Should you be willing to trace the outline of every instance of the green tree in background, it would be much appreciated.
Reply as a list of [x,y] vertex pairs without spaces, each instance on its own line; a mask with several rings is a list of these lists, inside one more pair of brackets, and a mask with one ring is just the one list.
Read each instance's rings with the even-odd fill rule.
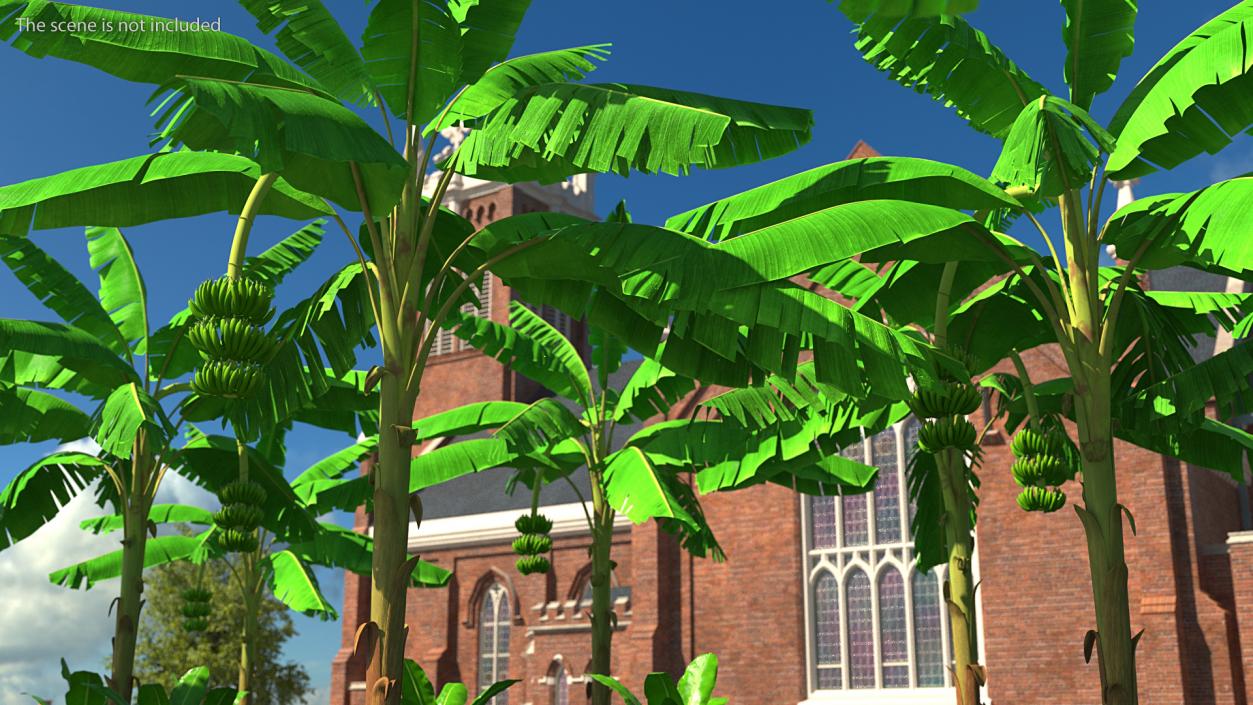
[[[212,685],[234,686],[239,670],[239,637],[244,625],[245,609],[225,562],[209,560],[204,566],[202,587],[212,593],[213,618],[204,632],[190,633],[183,629],[182,590],[196,586],[200,567],[187,562],[170,563],[151,569],[145,579],[146,609],[136,649],[135,675],[143,683],[173,684],[192,665],[204,665],[210,669]],[[287,705],[301,702],[310,692],[310,677],[302,665],[282,659],[283,646],[296,632],[287,606],[266,590],[262,595],[257,620],[258,637],[256,644],[252,698],[253,705]]]

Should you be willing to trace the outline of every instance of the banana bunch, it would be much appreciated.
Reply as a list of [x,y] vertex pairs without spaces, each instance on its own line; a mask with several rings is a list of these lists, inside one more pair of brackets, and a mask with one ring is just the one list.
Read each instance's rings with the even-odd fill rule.
[[515,521],[515,527],[520,534],[513,542],[513,551],[520,556],[515,565],[519,572],[524,575],[535,573],[548,573],[551,564],[543,555],[552,550],[552,540],[549,534],[552,528],[552,521],[540,513],[522,515]]
[[908,402],[910,408],[917,417],[924,418],[936,418],[956,416],[965,416],[975,412],[982,403],[982,396],[973,385],[950,382],[946,382],[931,388],[919,388]]
[[275,315],[272,303],[274,292],[269,286],[251,279],[224,277],[201,283],[189,304],[190,311],[199,319],[187,332],[188,341],[198,349],[206,361],[196,372],[192,382],[193,388],[198,394],[236,399],[247,398],[256,392],[264,378],[263,369],[278,349],[280,342],[261,327]]
[[1058,487],[1074,476],[1064,453],[1064,445],[1060,431],[1054,430],[1043,432],[1026,427],[1015,435],[1011,443],[1011,450],[1016,458],[1011,467],[1011,473],[1017,483],[1024,488],[1017,498],[1018,505],[1025,511],[1054,512],[1065,506],[1066,496]]
[[227,552],[247,553],[254,551],[258,548],[257,530],[264,518],[264,512],[262,508],[266,498],[265,489],[258,484],[248,481],[237,480],[226,485],[218,494],[223,507],[213,517],[215,526],[220,530],[219,543]]
[[918,432],[918,446],[922,451],[933,454],[937,453],[949,448],[972,452],[976,451],[976,439],[977,433],[973,424],[961,417],[942,417],[924,423]]
[[181,609],[184,620],[182,626],[185,631],[190,633],[206,631],[208,624],[207,616],[211,613],[210,599],[212,594],[208,591],[200,588],[191,588],[183,591],[182,596],[184,603]]

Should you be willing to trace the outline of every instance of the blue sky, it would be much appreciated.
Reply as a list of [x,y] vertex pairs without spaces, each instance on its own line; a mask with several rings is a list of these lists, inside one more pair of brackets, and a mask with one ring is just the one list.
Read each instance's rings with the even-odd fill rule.
[[[778,0],[767,4],[743,0],[535,0],[514,50],[519,53],[612,41],[613,54],[591,80],[643,83],[815,110],[813,141],[793,154],[764,164],[679,178],[666,176],[602,177],[597,181],[597,208],[603,213],[625,197],[637,221],[659,224],[666,216],[795,172],[842,159],[860,138],[885,154],[916,156],[951,162],[986,175],[997,158],[997,143],[969,129],[951,112],[929,98],[897,86],[862,62],[853,48],[847,21],[826,0]],[[82,66],[50,59],[37,60],[3,47],[0,64],[7,100],[0,117],[0,185],[147,152],[150,128],[147,86],[126,83]],[[98,667],[107,646],[107,622],[100,616],[110,585],[100,586],[92,597],[51,592],[40,581],[23,580],[23,596],[38,590],[61,615],[44,625],[33,625],[10,582],[0,600],[0,705],[18,701],[16,689],[56,687],[56,654],[70,655],[76,667]],[[163,320],[183,307],[196,282],[222,274],[233,224],[231,216],[221,214],[127,230],[146,275],[153,320]],[[970,18],[1026,70],[1051,89],[1062,94],[1062,9],[1058,2],[986,2]],[[1200,0],[1187,3],[1148,2],[1137,27],[1137,48],[1113,89],[1098,99],[1093,114],[1104,122],[1147,68],[1183,35],[1230,5],[1230,1]],[[1186,190],[1253,170],[1253,141],[1242,138],[1218,156],[1197,158],[1168,174],[1145,177],[1137,195]],[[99,0],[95,5],[157,15],[222,19],[222,28],[272,48],[245,12],[222,0]],[[325,703],[330,661],[339,645],[339,627],[296,616],[301,635],[289,645],[288,657],[306,664],[320,693],[313,702]],[[280,303],[292,301],[352,256],[347,244],[329,231],[326,246],[280,291]],[[35,561],[34,570],[55,567],[58,545],[80,559],[100,547],[83,545],[72,531],[55,529],[34,536],[21,559]],[[80,230],[40,232],[33,238],[94,287]],[[51,315],[5,271],[0,271],[0,317],[51,319]],[[294,471],[351,441],[331,434],[308,432],[292,436],[291,465]],[[0,448],[0,483],[50,449],[46,447]],[[263,218],[254,234],[253,251],[258,251],[300,225]],[[332,2],[350,36],[359,36],[366,15],[361,3]],[[14,555],[0,554],[0,579],[23,572]],[[322,582],[334,601],[340,600],[342,581],[329,573]],[[86,620],[103,639],[88,645],[79,620]]]

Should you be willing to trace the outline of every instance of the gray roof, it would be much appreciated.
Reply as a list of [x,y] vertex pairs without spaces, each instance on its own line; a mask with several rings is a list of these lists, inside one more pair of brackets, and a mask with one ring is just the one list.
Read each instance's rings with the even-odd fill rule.
[[[506,485],[513,472],[507,468],[499,468],[463,476],[422,491],[424,516],[431,519],[517,509],[522,510],[530,507],[531,497],[527,488],[519,483],[512,495],[506,494]],[[569,483],[563,481],[545,486],[541,494],[541,507],[577,502],[578,498]],[[625,363],[609,378],[610,389],[621,389],[641,363],[637,359]],[[614,435],[614,448],[620,447],[623,442],[644,427],[640,422],[618,426]],[[590,500],[590,485],[587,473],[581,468],[570,474],[570,478],[585,500]],[[489,437],[488,433],[476,433],[455,440]],[[574,403],[561,399],[562,403],[573,410],[577,408]]]

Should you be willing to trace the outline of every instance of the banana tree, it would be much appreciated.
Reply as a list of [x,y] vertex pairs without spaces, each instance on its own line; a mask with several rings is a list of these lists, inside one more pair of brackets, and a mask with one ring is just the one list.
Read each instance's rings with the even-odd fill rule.
[[[165,705],[169,703],[179,703],[183,705],[234,705],[247,694],[228,688],[208,688],[210,675],[208,667],[200,666],[189,669],[169,691],[161,684],[145,684],[139,687],[136,699],[137,705]],[[126,702],[122,695],[105,684],[105,680],[97,673],[84,671],[70,672],[67,665],[62,661],[62,675],[68,686],[63,702],[87,705],[109,705]],[[48,705],[53,701],[34,696],[35,701],[41,705]]]
[[[467,686],[459,682],[449,682],[444,684],[437,696],[434,686],[419,665],[414,661],[405,659],[405,676],[402,684],[401,705],[465,705],[469,699]],[[519,681],[509,679],[496,682],[485,688],[471,701],[471,705],[487,705],[495,697]]]
[[[829,165],[674,217],[669,226],[729,243],[751,236],[762,247],[764,234],[790,233],[794,248],[804,239],[830,247],[831,266],[856,256],[864,263],[973,264],[974,289],[989,282],[983,276],[1013,275],[998,285],[1015,289],[1016,302],[982,306],[970,297],[983,325],[994,316],[1016,316],[1023,349],[1050,342],[1060,345],[1073,381],[1072,408],[1084,481],[1079,513],[1087,538],[1097,624],[1087,643],[1096,647],[1104,703],[1137,703],[1121,506],[1117,495],[1112,440],[1116,434],[1169,456],[1201,452],[1202,439],[1213,439],[1210,467],[1235,472],[1248,437],[1204,418],[1205,404],[1215,402],[1224,416],[1239,408],[1253,362],[1248,346],[1242,344],[1199,364],[1183,354],[1157,355],[1159,349],[1179,350],[1178,330],[1153,327],[1151,318],[1126,315],[1125,308],[1159,313],[1164,303],[1136,287],[1138,271],[1181,265],[1247,280],[1250,268],[1237,239],[1246,209],[1232,206],[1248,198],[1248,179],[1232,179],[1189,194],[1155,197],[1132,204],[1102,223],[1101,200],[1110,180],[1131,178],[1178,165],[1203,151],[1216,152],[1253,121],[1253,112],[1234,98],[1250,83],[1240,40],[1253,18],[1253,3],[1241,2],[1182,40],[1140,82],[1106,129],[1087,114],[1096,96],[1111,86],[1121,60],[1132,51],[1136,4],[1122,0],[1103,3],[1064,3],[1069,101],[1051,94],[970,24],[957,16],[905,19],[879,14],[859,17],[857,46],[865,58],[895,79],[949,104],[974,128],[1006,143],[989,180],[955,167],[912,159],[868,159]],[[1237,299],[1188,291],[1170,301],[1197,325],[1216,331],[1216,317],[1240,319]],[[877,223],[896,222],[908,212],[944,224],[929,234],[893,241],[870,232]],[[997,229],[1017,217],[1038,228],[1050,252],[1042,256]],[[1036,214],[1054,204],[1060,209],[1063,256]],[[1113,245],[1126,266],[1100,267],[1100,246]],[[805,233],[820,224],[834,227],[827,237]]]
[[[518,468],[514,480],[531,488],[532,512],[519,520],[518,569],[524,573],[548,571],[543,555],[552,546],[538,504],[543,484],[568,481],[571,472],[587,472],[591,494],[587,520],[591,538],[592,654],[590,673],[610,675],[613,614],[611,601],[612,539],[615,519],[619,512],[638,524],[655,518],[693,554],[721,556],[721,550],[701,511],[697,493],[734,490],[771,481],[813,495],[864,492],[873,486],[874,470],[836,454],[841,440],[847,443],[862,425],[883,425],[891,416],[891,406],[870,414],[856,413],[851,398],[816,381],[811,363],[796,372],[803,383],[772,379],[773,385],[731,391],[704,402],[708,418],[660,421],[626,438],[618,438],[621,427],[669,413],[696,389],[697,383],[646,356],[621,386],[612,386],[609,379],[621,368],[628,349],[621,341],[593,327],[586,361],[577,346],[522,302],[511,303],[509,326],[466,314],[455,314],[453,331],[469,344],[556,393],[525,406],[493,433],[520,454],[544,453],[554,462]],[[780,416],[774,412],[785,384],[793,399],[809,400]],[[611,693],[603,684],[593,687],[593,703],[607,704]],[[758,414],[757,423],[747,422],[745,412]],[[759,416],[767,412],[772,418],[767,424]]]
[[[165,473],[184,449],[177,446],[177,430],[187,419],[181,410],[195,397],[182,394],[186,385],[163,383],[191,365],[196,355],[180,342],[186,330],[186,311],[175,316],[167,325],[152,331],[145,284],[126,238],[117,228],[88,228],[86,241],[92,265],[100,276],[96,294],[28,239],[0,237],[0,257],[23,285],[64,323],[0,319],[0,407],[0,441],[10,444],[54,440],[65,442],[92,437],[102,450],[96,455],[70,451],[53,452],[18,474],[0,494],[0,550],[27,537],[52,518],[69,499],[95,482],[99,503],[112,505],[122,518],[121,585],[115,634],[111,688],[129,698],[135,641],[141,607],[142,573],[147,547],[147,518]],[[276,284],[313,253],[321,241],[320,223],[305,227],[246,263],[256,278]]]
[[[7,21],[0,35],[35,57],[51,55],[91,65],[124,79],[152,83],[175,91],[162,120],[162,135],[194,149],[251,155],[262,172],[245,202],[233,201],[227,207],[242,208],[246,218],[269,201],[267,190],[281,182],[363,215],[365,235],[354,270],[342,276],[364,289],[382,345],[379,463],[375,467],[375,564],[371,603],[381,639],[370,660],[371,699],[396,701],[403,664],[404,593],[394,579],[403,563],[408,514],[406,496],[412,413],[435,331],[448,310],[458,306],[486,271],[510,252],[483,260],[465,246],[469,224],[439,207],[453,172],[512,181],[553,181],[582,172],[685,172],[691,168],[719,168],[768,158],[790,151],[809,138],[809,112],[637,85],[576,83],[608,53],[602,44],[506,59],[530,1],[382,0],[373,6],[360,45],[350,41],[322,2],[242,2],[291,63],[222,32],[197,33],[197,43],[172,50],[157,34],[135,33],[122,39],[89,29],[88,20],[153,20],[142,16],[57,3],[4,1],[0,10],[10,20],[78,20],[81,31],[54,36],[21,30],[22,24]],[[471,124],[476,130],[444,162],[448,167],[426,197],[422,190],[438,132],[457,123]],[[387,138],[373,131],[349,106],[378,106]],[[351,351],[365,330],[338,343]],[[21,204],[15,218],[28,217],[30,204]],[[137,207],[118,206],[132,216]]]
[[[144,566],[149,567],[184,560],[202,566],[208,561],[221,560],[228,566],[245,609],[245,624],[240,640],[238,691],[249,691],[255,657],[256,618],[266,589],[290,609],[325,619],[339,619],[335,609],[322,594],[313,570],[314,565],[345,569],[364,575],[369,573],[373,543],[368,536],[314,519],[315,508],[303,502],[294,491],[279,497],[280,504],[264,508],[257,545],[251,552],[233,552],[224,544],[221,513],[229,511],[225,506],[216,514],[200,507],[181,505],[153,505],[148,516],[152,533],[163,527],[207,527],[198,534],[166,532],[148,540]],[[197,436],[181,457],[185,467],[177,468],[212,489],[218,489],[233,480],[220,469],[233,459],[228,439]],[[78,590],[120,576],[121,552],[114,552],[55,571],[50,576],[52,582]],[[267,450],[251,460],[252,471],[268,488],[281,481],[281,458],[283,441],[264,437],[259,445]],[[185,592],[184,626],[189,632],[203,631],[211,614],[204,592],[193,588]],[[445,587],[452,573],[420,559],[412,564],[409,585],[416,587]],[[119,530],[125,520],[120,514],[84,520],[82,528],[97,534]],[[329,466],[359,461],[360,456],[341,452],[316,464],[304,472],[324,473]]]

